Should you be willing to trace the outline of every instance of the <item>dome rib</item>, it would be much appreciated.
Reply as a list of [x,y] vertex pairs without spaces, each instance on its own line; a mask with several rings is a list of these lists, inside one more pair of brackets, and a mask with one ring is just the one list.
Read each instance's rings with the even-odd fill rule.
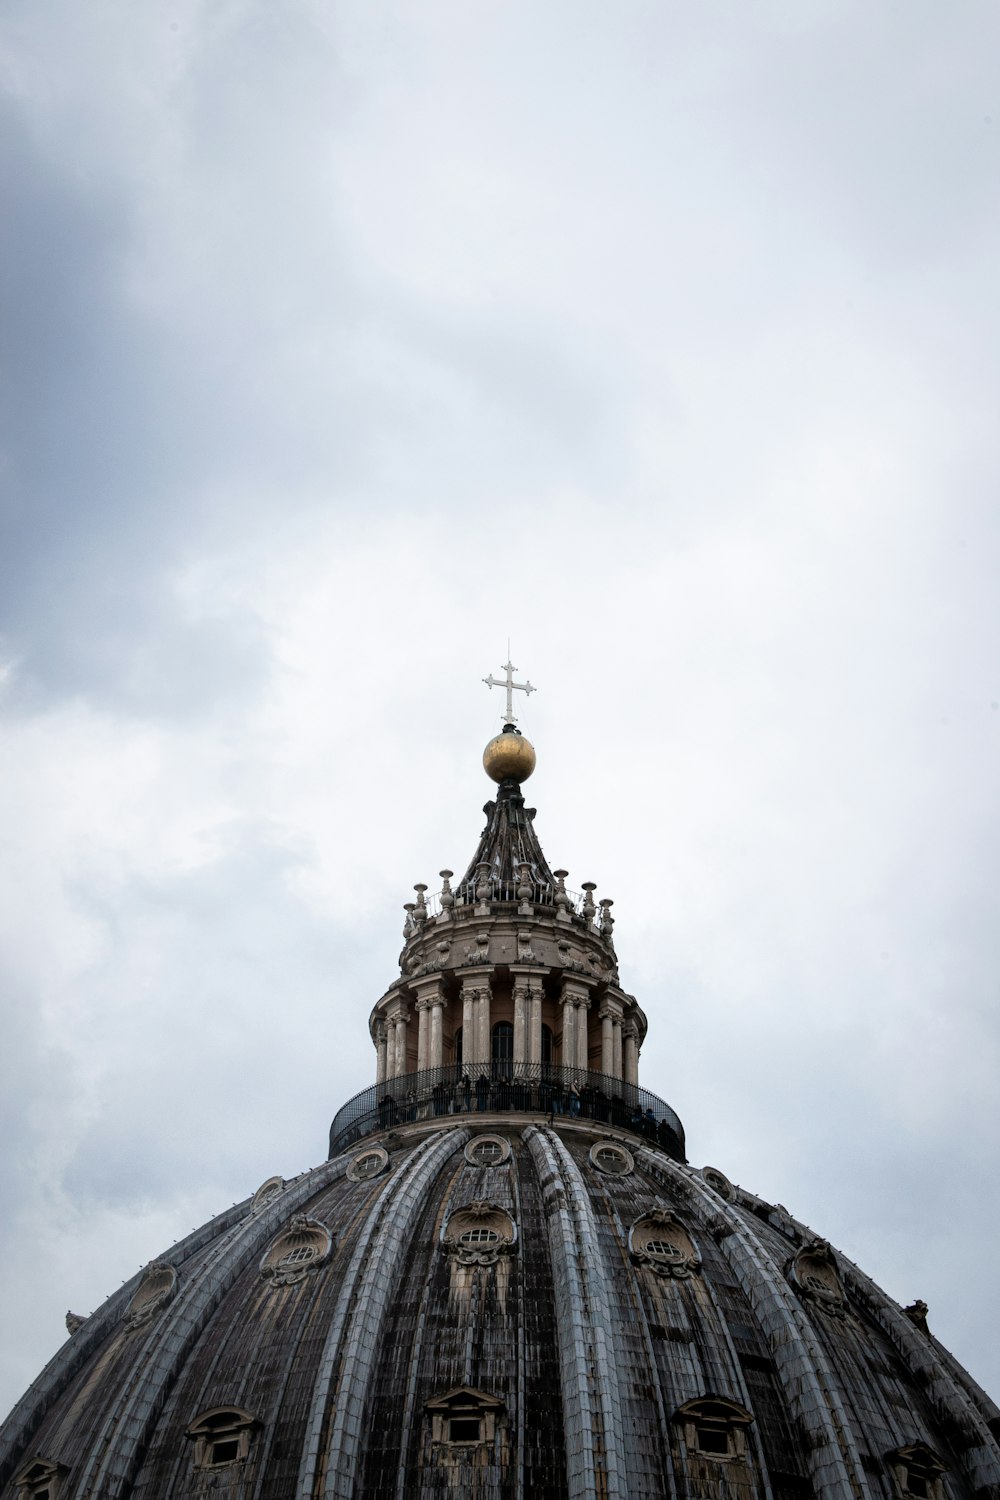
[[663,1179],[676,1192],[679,1183],[683,1195],[703,1207],[705,1225],[721,1216],[731,1227],[731,1232],[722,1237],[718,1246],[766,1334],[770,1349],[795,1415],[809,1437],[809,1464],[817,1487],[828,1500],[858,1500],[858,1495],[873,1500],[867,1474],[851,1433],[850,1421],[841,1401],[836,1378],[809,1320],[771,1261],[746,1228],[738,1211],[699,1179],[681,1172],[643,1148],[637,1153],[645,1170],[653,1177]]
[[603,1268],[597,1253],[597,1226],[578,1167],[555,1132],[530,1126],[522,1133],[538,1169],[550,1225],[549,1243],[555,1289],[567,1456],[567,1481],[570,1500],[586,1500],[597,1493],[609,1500],[624,1500],[628,1492],[620,1464],[624,1452],[620,1398],[609,1336],[612,1325],[610,1300]]
[[99,1438],[92,1446],[90,1460],[79,1471],[73,1493],[80,1500],[97,1492],[105,1500],[113,1500],[131,1483],[151,1426],[163,1406],[169,1386],[223,1295],[293,1210],[346,1171],[344,1162],[328,1162],[318,1175],[309,1174],[276,1198],[273,1206],[248,1219],[244,1208],[242,1219],[223,1231],[221,1239],[212,1244],[202,1264],[181,1281],[177,1294],[136,1346],[137,1354],[124,1398],[119,1392],[105,1416]]
[[[441,1166],[469,1139],[470,1131],[452,1129],[423,1142],[398,1172],[389,1177],[365,1223],[346,1272],[314,1384],[302,1462],[297,1487],[298,1500],[312,1500],[319,1471],[325,1467],[324,1500],[350,1500],[356,1493],[355,1480],[360,1448],[364,1435],[363,1418],[375,1363],[381,1351],[381,1332],[408,1244],[427,1192]],[[336,1405],[331,1422],[329,1409],[335,1371],[338,1375]],[[321,1464],[321,1449],[336,1462]]]

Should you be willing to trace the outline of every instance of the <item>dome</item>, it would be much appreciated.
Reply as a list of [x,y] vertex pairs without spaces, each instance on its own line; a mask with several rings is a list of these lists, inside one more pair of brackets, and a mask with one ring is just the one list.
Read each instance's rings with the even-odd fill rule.
[[610,899],[568,889],[566,871],[550,869],[515,781],[506,781],[486,810],[486,826],[465,876],[431,897],[420,883],[406,913],[398,972],[369,1015],[376,1078],[334,1116],[326,1162],[288,1181],[277,1176],[159,1257],[74,1330],[0,1432],[1,1494],[26,1500],[163,1500],[201,1494],[262,1500],[454,1496],[732,1500],[995,1500],[1000,1494],[1000,1412],[928,1330],[924,1305],[901,1308],[810,1226],[687,1155],[684,1127],[668,1104],[638,1083],[646,1015],[619,982]]

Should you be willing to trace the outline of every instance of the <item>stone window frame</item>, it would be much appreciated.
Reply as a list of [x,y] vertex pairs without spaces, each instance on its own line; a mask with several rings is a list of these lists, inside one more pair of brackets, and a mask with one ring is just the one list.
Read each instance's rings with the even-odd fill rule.
[[[506,1420],[506,1409],[503,1401],[489,1393],[469,1387],[457,1387],[426,1402],[425,1412],[430,1423],[432,1445],[440,1452],[450,1450],[467,1451],[472,1449],[492,1447],[498,1430]],[[475,1433],[471,1428],[475,1422]]]
[[273,1175],[260,1184],[252,1198],[249,1210],[250,1215],[257,1214],[279,1194],[285,1188],[285,1179],[279,1175]]
[[729,1203],[735,1201],[736,1193],[733,1185],[726,1175],[716,1168],[709,1166],[704,1166],[701,1170],[701,1175],[706,1184],[719,1196]]
[[700,1271],[702,1263],[697,1244],[687,1227],[669,1208],[661,1205],[639,1216],[630,1227],[628,1235],[628,1247],[630,1256],[635,1263],[647,1265],[660,1276],[684,1279]]
[[[373,1145],[363,1150],[353,1157],[347,1168],[346,1175],[348,1179],[354,1182],[362,1182],[371,1181],[384,1173],[389,1163],[389,1153],[383,1146]],[[374,1158],[378,1159],[378,1166],[373,1171],[362,1171],[362,1164]]]
[[827,1241],[817,1238],[802,1246],[789,1263],[787,1274],[799,1293],[805,1300],[831,1317],[843,1319],[848,1315],[847,1298],[840,1275],[836,1254]]
[[152,1261],[146,1266],[139,1284],[129,1303],[124,1316],[125,1327],[130,1331],[144,1326],[163,1310],[176,1294],[179,1279],[177,1270],[169,1261]]
[[906,1500],[943,1500],[944,1492],[942,1477],[948,1468],[927,1445],[920,1441],[891,1451],[886,1456],[899,1494]]
[[[608,1176],[619,1177],[630,1175],[635,1169],[634,1157],[627,1147],[616,1141],[600,1140],[591,1146],[588,1158],[591,1166],[598,1171]],[[619,1161],[622,1165],[617,1168],[610,1165],[607,1160],[601,1161],[602,1156]]]
[[724,1463],[734,1460],[745,1461],[747,1452],[746,1432],[754,1420],[753,1414],[740,1404],[728,1398],[710,1394],[701,1397],[692,1398],[681,1405],[674,1414],[673,1421],[681,1427],[687,1453],[715,1462]]
[[[274,1286],[289,1286],[298,1283],[315,1272],[328,1261],[333,1251],[334,1243],[330,1230],[321,1222],[304,1215],[295,1215],[272,1239],[259,1263],[259,1271],[262,1278]],[[312,1251],[306,1256],[302,1251]]]
[[220,1470],[245,1461],[249,1456],[251,1440],[261,1422],[243,1408],[223,1406],[210,1408],[196,1417],[186,1430],[186,1436],[194,1442],[193,1464],[196,1469],[212,1471]]
[[[511,1150],[510,1141],[499,1135],[486,1133],[478,1134],[465,1144],[464,1151],[465,1160],[472,1166],[481,1167],[503,1165],[511,1160]],[[477,1153],[484,1144],[499,1146],[499,1153],[494,1160],[479,1160]]]
[[441,1229],[440,1237],[442,1248],[462,1265],[492,1265],[503,1255],[513,1252],[518,1236],[517,1226],[509,1210],[501,1204],[488,1200],[475,1200],[452,1210]]
[[13,1482],[18,1500],[55,1500],[59,1492],[63,1476],[67,1471],[66,1466],[37,1454],[15,1474]]

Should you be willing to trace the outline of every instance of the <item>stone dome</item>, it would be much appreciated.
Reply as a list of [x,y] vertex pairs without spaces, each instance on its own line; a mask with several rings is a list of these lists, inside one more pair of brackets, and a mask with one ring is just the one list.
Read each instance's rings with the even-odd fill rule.
[[163,1254],[74,1330],[0,1432],[0,1494],[30,1500],[157,1500],[210,1494],[268,1500],[440,1496],[732,1500],[999,1500],[1000,1412],[928,1330],[923,1304],[902,1309],[812,1229],[708,1167],[691,1166],[678,1116],[637,1081],[646,1016],[619,984],[609,901],[566,889],[566,871],[550,871],[516,783],[505,782],[486,809],[486,828],[465,877],[408,903],[398,974],[370,1015],[376,1082],[337,1112],[325,1163],[287,1182],[277,1177]]

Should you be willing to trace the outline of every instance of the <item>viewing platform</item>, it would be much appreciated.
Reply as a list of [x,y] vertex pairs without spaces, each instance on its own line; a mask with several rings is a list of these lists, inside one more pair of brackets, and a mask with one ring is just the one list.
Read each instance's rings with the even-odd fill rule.
[[505,1062],[475,1076],[463,1073],[455,1064],[397,1076],[359,1092],[338,1111],[330,1130],[329,1158],[333,1158],[367,1136],[402,1124],[464,1115],[505,1113],[592,1121],[645,1139],[679,1162],[686,1162],[684,1130],[678,1115],[652,1092],[617,1077],[549,1064]]

